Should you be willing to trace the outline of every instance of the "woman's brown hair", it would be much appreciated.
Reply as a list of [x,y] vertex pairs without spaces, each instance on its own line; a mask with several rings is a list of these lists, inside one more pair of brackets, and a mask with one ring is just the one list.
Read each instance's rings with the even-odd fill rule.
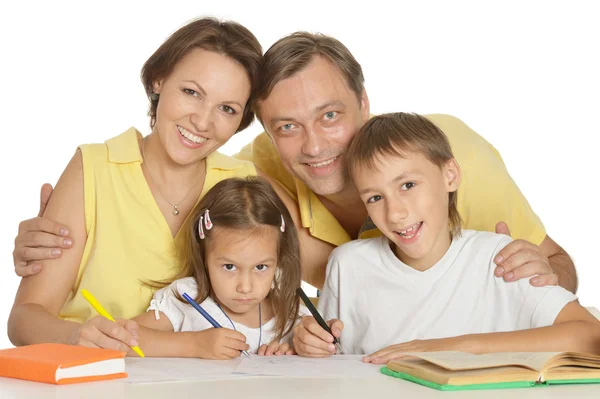
[[[198,229],[200,218],[208,208],[210,214],[210,219],[215,227],[247,230],[249,234],[268,225],[277,228],[279,233],[278,254],[278,263],[272,288],[269,294],[273,305],[276,321],[277,341],[290,332],[298,315],[299,301],[295,291],[301,284],[301,272],[298,236],[292,219],[286,207],[268,182],[261,177],[248,177],[246,178],[231,178],[223,180],[210,189],[195,208],[182,228],[182,234],[178,242],[179,252],[179,259],[183,267],[181,277],[193,276],[198,286],[197,302],[202,302],[212,294],[211,284],[206,267],[206,249],[214,230],[204,229],[205,239],[200,239]],[[285,222],[285,229],[281,233],[282,217]]]
[[[362,127],[353,140],[347,154],[351,176],[357,168],[374,169],[377,155],[387,155],[404,157],[404,151],[414,151],[423,155],[431,162],[440,168],[448,161],[454,159],[450,144],[445,134],[434,124],[429,120],[421,115],[406,113],[389,113],[373,117]],[[460,234],[462,222],[457,207],[457,191],[449,193],[448,215],[449,219],[449,230],[452,238]]]
[[245,27],[237,23],[229,21],[222,21],[212,18],[202,18],[190,22],[173,33],[154,53],[145,63],[141,71],[141,79],[150,103],[148,115],[150,116],[150,127],[153,128],[156,122],[156,112],[159,98],[153,95],[154,84],[168,77],[177,63],[193,49],[198,48],[219,53],[228,57],[239,63],[246,71],[251,84],[251,92],[250,97],[245,106],[240,124],[236,133],[248,127],[253,120],[254,116],[251,106],[260,82],[262,71],[262,47],[254,35]]

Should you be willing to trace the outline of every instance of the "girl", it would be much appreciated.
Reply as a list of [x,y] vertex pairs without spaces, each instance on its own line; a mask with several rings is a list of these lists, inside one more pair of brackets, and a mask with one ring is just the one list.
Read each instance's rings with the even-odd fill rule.
[[[292,354],[289,337],[299,313],[299,300],[295,293],[301,279],[298,237],[288,210],[267,181],[256,177],[226,179],[214,186],[194,209],[188,221],[184,226],[179,247],[180,261],[183,266],[182,278],[156,292],[147,313],[134,318],[140,324],[140,345],[148,356],[194,357],[214,359],[227,359],[239,356],[242,349],[263,355]],[[179,346],[170,344],[162,338],[160,331],[195,332],[189,334],[189,345]],[[185,292],[194,299],[224,328],[215,328],[199,313],[181,297]]]

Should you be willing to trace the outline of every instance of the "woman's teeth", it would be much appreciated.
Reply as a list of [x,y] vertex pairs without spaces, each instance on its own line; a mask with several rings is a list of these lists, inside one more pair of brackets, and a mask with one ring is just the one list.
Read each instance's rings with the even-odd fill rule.
[[204,142],[208,139],[201,136],[195,135],[188,131],[184,128],[180,126],[177,127],[177,128],[181,135],[190,141],[195,142],[193,143],[199,144]]

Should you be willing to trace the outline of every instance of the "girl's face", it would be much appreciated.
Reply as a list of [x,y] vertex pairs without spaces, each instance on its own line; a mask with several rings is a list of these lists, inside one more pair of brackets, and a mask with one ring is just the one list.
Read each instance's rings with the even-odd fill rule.
[[250,94],[251,85],[245,69],[233,59],[218,53],[197,48],[191,51],[179,61],[169,76],[154,85],[154,92],[160,95],[157,109],[155,130],[170,159],[176,164],[187,165],[201,160],[227,142],[239,127],[245,106]]
[[266,226],[253,230],[242,230],[219,227],[215,226],[206,247],[206,264],[213,292],[218,302],[227,310],[236,314],[245,314],[254,310],[267,296],[270,291],[274,279],[278,261],[278,254],[279,230],[272,226]]

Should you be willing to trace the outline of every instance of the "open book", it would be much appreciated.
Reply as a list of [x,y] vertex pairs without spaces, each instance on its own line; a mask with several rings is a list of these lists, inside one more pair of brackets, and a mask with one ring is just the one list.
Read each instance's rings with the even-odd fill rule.
[[124,352],[105,349],[50,343],[45,343],[0,350],[0,377],[7,377],[56,384],[66,384],[89,381],[104,380],[127,377],[125,371]]
[[440,390],[486,389],[526,387],[556,384],[591,383],[600,383],[600,356],[589,354],[570,352],[511,352],[483,354],[479,355],[460,352],[405,352],[406,357],[388,362],[386,367],[380,370],[385,374],[411,381]]

